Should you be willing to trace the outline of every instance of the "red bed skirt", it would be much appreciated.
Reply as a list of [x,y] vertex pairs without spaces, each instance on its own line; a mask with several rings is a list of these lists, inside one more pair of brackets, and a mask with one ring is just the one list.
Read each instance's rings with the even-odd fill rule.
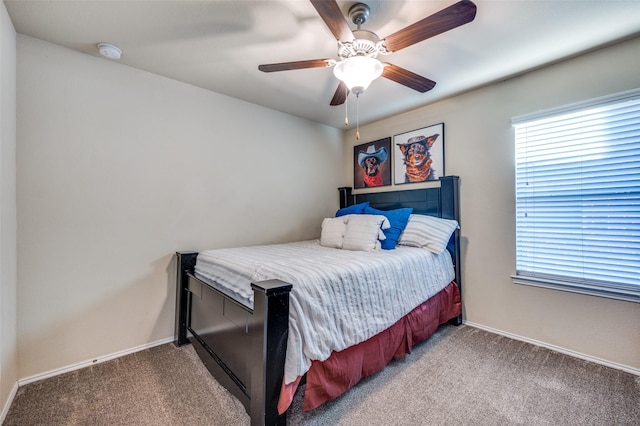
[[[333,352],[329,358],[322,362],[314,360],[306,376],[306,386],[303,405],[303,411],[311,410],[345,392],[365,377],[380,371],[394,358],[402,358],[405,354],[410,353],[413,346],[431,336],[440,325],[459,315],[461,311],[461,302],[458,286],[453,282],[438,293],[414,309],[390,327],[369,339],[339,352]],[[278,405],[279,414],[284,413],[290,405],[301,378],[286,386],[283,382]]]

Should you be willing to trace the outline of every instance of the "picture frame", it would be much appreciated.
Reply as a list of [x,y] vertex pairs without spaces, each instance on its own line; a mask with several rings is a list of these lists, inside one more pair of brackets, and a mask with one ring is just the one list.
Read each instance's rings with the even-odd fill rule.
[[394,162],[394,185],[434,181],[445,175],[444,160],[444,123],[439,123],[422,128],[399,134],[394,136],[393,152]]
[[379,187],[388,186],[392,184],[392,175],[391,177],[392,163],[391,136],[385,138],[354,146],[353,157],[354,185],[354,189],[372,188]]

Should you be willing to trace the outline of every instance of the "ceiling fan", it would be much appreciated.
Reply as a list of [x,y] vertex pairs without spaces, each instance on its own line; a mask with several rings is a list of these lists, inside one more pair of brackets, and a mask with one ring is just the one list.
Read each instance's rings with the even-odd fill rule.
[[[365,23],[370,13],[370,7],[363,3],[356,3],[349,8],[349,18],[358,28],[352,31],[336,0],[310,0],[312,4],[337,40],[339,61],[329,58],[259,65],[259,71],[271,72],[335,66],[334,73],[340,82],[329,105],[340,105],[344,103],[350,91],[358,97],[368,86],[371,81],[381,76],[422,93],[430,90],[435,86],[435,82],[401,67],[388,63],[382,63],[376,59],[378,54],[385,55],[402,49],[472,21],[476,14],[476,6],[471,0],[462,0],[438,12],[381,39],[373,32],[361,29],[361,25]],[[348,80],[352,73],[359,77],[369,74],[362,82]]]

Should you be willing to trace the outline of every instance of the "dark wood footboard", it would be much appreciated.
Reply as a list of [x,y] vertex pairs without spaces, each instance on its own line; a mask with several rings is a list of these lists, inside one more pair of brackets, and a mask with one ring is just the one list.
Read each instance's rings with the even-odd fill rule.
[[278,280],[263,281],[252,284],[254,292],[254,310],[250,309],[196,277],[194,271],[197,252],[178,252],[176,311],[175,338],[174,343],[178,346],[191,343],[207,368],[218,381],[242,402],[250,416],[253,425],[286,425],[286,413],[278,415],[277,407],[284,369],[288,333],[289,295],[292,285]]

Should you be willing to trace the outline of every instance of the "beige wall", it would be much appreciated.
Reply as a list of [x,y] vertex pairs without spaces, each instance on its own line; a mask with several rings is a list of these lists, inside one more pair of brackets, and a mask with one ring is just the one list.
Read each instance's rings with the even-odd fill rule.
[[18,243],[18,298],[19,376],[24,378],[173,336],[174,320],[174,252],[313,238],[320,235],[321,218],[334,213],[338,205],[337,187],[343,184],[342,135],[338,130],[244,102],[18,34]]
[[[640,87],[640,38],[633,40],[547,67],[392,118],[361,127],[361,140],[355,141],[353,131],[346,133],[345,159],[345,174],[352,180],[353,145],[438,123],[445,122],[445,153],[446,173],[461,176],[461,227],[462,237],[464,314],[466,321],[561,348],[640,371],[640,304],[513,284],[509,276],[515,272],[514,165],[514,151],[512,117]],[[366,101],[366,93],[360,100],[363,105]],[[368,89],[375,90],[375,83]]]
[[16,268],[16,170],[15,165],[16,129],[16,34],[4,4],[0,2],[0,423],[8,408],[8,403],[16,384],[18,370],[17,363],[17,326],[16,299],[17,289]]

